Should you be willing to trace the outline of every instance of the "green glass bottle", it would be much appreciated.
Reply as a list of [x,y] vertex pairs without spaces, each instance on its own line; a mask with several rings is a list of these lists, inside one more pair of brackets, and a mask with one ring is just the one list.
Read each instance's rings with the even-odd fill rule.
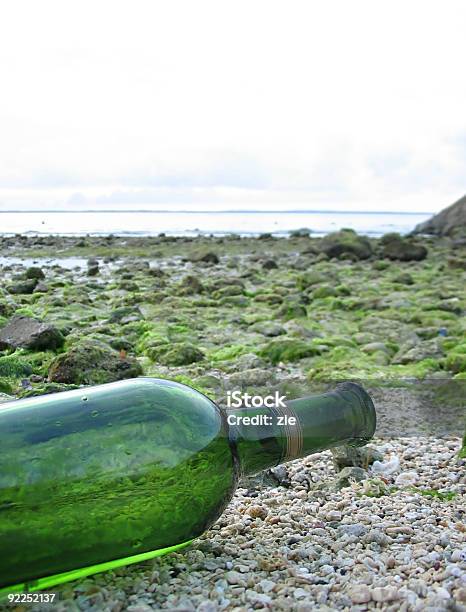
[[[362,445],[372,437],[375,427],[375,410],[369,395],[355,383],[343,383],[332,392],[287,402],[285,407],[240,409],[228,412],[221,409],[207,397],[185,385],[153,378],[140,378],[10,402],[0,406],[0,593],[48,588],[56,584],[129,563],[141,561],[185,546],[215,522],[231,499],[240,477],[313,452],[344,444]],[[259,424],[248,424],[246,417],[255,417]]]

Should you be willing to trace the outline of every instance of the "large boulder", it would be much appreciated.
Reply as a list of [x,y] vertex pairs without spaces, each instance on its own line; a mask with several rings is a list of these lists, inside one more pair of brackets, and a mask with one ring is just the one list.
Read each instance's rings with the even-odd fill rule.
[[381,239],[383,257],[393,260],[404,261],[420,261],[426,258],[428,252],[426,247],[415,243],[411,240],[402,237],[396,233],[385,234]]
[[426,221],[416,226],[413,233],[417,234],[421,233],[426,234],[432,234],[444,236],[466,235],[466,195],[459,200]]
[[54,350],[61,347],[64,342],[64,338],[60,331],[51,325],[36,319],[25,316],[14,316],[0,331],[0,350],[22,348],[33,350]]
[[49,370],[49,381],[54,382],[72,384],[101,384],[140,376],[143,372],[141,365],[135,359],[129,358],[122,352],[115,351],[100,341],[87,338],[70,347],[68,351],[58,356],[52,363]]
[[322,239],[320,247],[322,252],[329,257],[338,257],[347,256],[356,259],[366,259],[370,257],[372,253],[372,248],[368,238],[359,235],[351,229],[343,229],[343,230],[329,234]]

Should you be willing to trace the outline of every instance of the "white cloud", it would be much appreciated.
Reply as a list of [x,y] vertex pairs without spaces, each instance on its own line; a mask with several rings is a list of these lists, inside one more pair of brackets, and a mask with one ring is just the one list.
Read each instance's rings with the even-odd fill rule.
[[463,63],[466,56],[466,5],[460,0],[435,1],[311,0],[207,0],[63,2],[49,0],[19,1],[3,7],[0,25],[0,80],[2,87],[0,122],[0,200],[4,206],[17,202],[66,204],[78,191],[89,204],[133,194],[136,202],[148,196],[164,202],[235,201],[243,205],[253,201],[315,204],[402,209],[406,204],[424,210],[437,210],[466,191],[466,81]]

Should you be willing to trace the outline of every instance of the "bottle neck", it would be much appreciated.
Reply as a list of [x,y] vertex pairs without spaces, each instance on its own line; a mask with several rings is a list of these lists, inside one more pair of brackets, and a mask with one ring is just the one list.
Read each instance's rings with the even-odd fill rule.
[[376,422],[375,410],[372,400],[362,387],[354,383],[342,383],[332,391],[286,402],[285,407],[263,408],[245,408],[227,411],[230,437],[235,444],[243,473],[250,474],[301,457],[337,446],[347,445],[358,446],[366,444],[374,434]]

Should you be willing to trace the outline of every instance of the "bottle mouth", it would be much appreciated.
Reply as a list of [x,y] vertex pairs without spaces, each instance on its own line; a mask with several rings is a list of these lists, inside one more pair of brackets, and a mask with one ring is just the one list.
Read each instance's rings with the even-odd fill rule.
[[374,404],[370,396],[361,385],[353,382],[344,382],[337,385],[337,390],[348,392],[350,392],[358,399],[361,410],[362,423],[363,423],[362,427],[358,434],[349,445],[357,447],[366,445],[372,438],[376,430],[377,420],[375,408]]

